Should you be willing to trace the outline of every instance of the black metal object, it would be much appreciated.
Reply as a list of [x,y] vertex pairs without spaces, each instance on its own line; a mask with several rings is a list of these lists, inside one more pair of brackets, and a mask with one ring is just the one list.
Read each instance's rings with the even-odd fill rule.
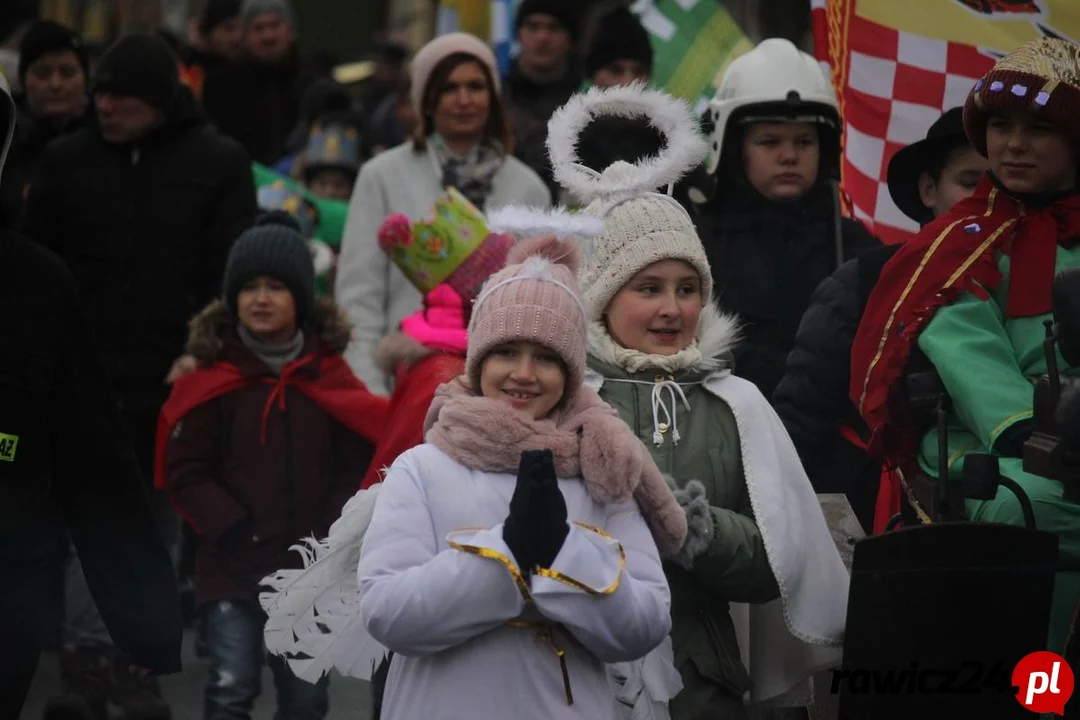
[[[948,396],[937,372],[925,363],[908,374],[906,386],[909,407],[938,430],[937,478],[922,473],[905,483],[932,524],[923,525],[904,492],[900,513],[889,520],[886,533],[855,544],[844,653],[844,669],[898,673],[916,662],[924,669],[960,669],[966,660],[1001,661],[1009,675],[1019,658],[1045,646],[1056,573],[1080,571],[1080,558],[1058,558],[1058,537],[1038,530],[1031,500],[1015,480],[1001,475],[998,457],[988,454],[966,454],[961,483],[948,480]],[[1024,471],[1063,482],[1066,501],[1080,502],[1080,378],[1060,374],[1056,351],[1060,351],[1069,367],[1080,367],[1080,270],[1061,272],[1054,282],[1054,311],[1058,322],[1048,322],[1043,346],[1048,372],[1034,387],[1035,432],[1024,446]],[[1026,718],[1032,716],[1008,693],[986,688],[984,694],[853,693],[847,683],[841,683],[840,720],[869,718],[960,717]],[[1003,486],[1017,497],[1026,526],[966,522],[965,500],[992,500]],[[1080,635],[1072,633],[1066,659],[1080,662]],[[1080,716],[1080,703],[1069,702],[1066,717]]]
[[1037,529],[1032,503],[1023,488],[1013,480],[1000,474],[1000,465],[998,456],[984,453],[971,453],[966,455],[964,461],[962,486],[965,499],[988,501],[996,497],[999,487],[1005,487],[1014,494],[1020,506],[1027,529]]
[[[982,661],[989,667],[999,660],[1006,670],[1005,685],[1017,661],[1036,648],[1045,647],[1058,553],[1058,539],[1054,534],[1008,525],[969,523],[937,523],[866,538],[855,545],[842,670],[860,670],[873,684],[873,674],[911,672],[913,663],[923,670],[964,672],[967,661]],[[833,677],[840,696],[840,720],[885,720],[918,717],[984,717],[1005,720],[1032,717],[1010,693],[979,686],[980,694],[922,694],[903,688],[901,692],[854,692],[859,689]]]
[[1048,373],[1035,382],[1033,407],[1036,428],[1023,448],[1023,467],[1026,472],[1063,482],[1065,499],[1071,502],[1080,502],[1080,377],[1061,375],[1057,360],[1057,349],[1070,368],[1080,366],[1080,268],[1071,268],[1056,274],[1052,289],[1052,301],[1055,320],[1047,320],[1043,348]]
[[903,512],[895,514],[891,517],[884,528],[884,532],[889,532],[901,526],[905,519]]

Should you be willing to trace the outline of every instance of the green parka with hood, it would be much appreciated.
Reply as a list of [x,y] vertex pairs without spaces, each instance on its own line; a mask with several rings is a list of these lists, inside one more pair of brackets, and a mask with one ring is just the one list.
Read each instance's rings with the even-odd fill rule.
[[704,487],[708,517],[690,515],[688,538],[681,555],[665,565],[672,594],[674,666],[680,671],[685,689],[673,703],[673,718],[694,718],[717,712],[716,698],[726,696],[734,711],[752,685],[741,657],[729,603],[766,603],[781,595],[754,517],[745,478],[737,423],[731,407],[704,384],[711,376],[731,373],[731,350],[738,336],[735,320],[710,306],[703,310],[698,350],[670,356],[650,356],[618,346],[600,322],[590,327],[587,383],[597,387],[601,398],[614,407],[650,450],[655,461],[676,487],[684,488],[695,479]]

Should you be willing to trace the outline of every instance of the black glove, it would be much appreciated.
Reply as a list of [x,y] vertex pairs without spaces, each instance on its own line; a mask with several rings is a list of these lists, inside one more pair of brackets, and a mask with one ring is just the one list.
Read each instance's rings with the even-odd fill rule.
[[503,538],[517,561],[520,570],[525,574],[535,565],[535,554],[534,533],[531,525],[532,519],[529,512],[531,488],[528,479],[531,468],[538,462],[541,456],[541,451],[526,451],[521,454],[515,490],[510,502],[508,515],[504,523]]
[[533,465],[528,472],[529,485],[532,489],[531,496],[530,513],[533,519],[535,552],[534,559],[538,566],[548,568],[553,563],[561,548],[569,531],[566,504],[559,488],[554,466],[553,456],[550,450],[544,450],[539,463]]
[[566,504],[558,486],[551,450],[527,451],[522,453],[515,492],[511,500],[509,514],[504,525],[503,536],[518,562],[519,568],[526,573],[536,566],[547,567],[554,561],[568,533]]

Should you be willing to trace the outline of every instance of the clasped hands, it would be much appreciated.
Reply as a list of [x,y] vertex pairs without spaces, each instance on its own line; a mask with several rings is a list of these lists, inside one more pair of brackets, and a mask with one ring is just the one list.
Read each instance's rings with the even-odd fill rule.
[[503,538],[513,554],[522,573],[527,574],[535,568],[548,568],[555,560],[569,531],[566,504],[559,488],[551,450],[522,451],[515,490],[510,502],[508,515],[503,528]]

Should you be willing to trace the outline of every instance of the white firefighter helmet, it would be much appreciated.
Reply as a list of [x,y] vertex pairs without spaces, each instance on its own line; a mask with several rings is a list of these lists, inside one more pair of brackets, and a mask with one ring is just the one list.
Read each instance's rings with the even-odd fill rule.
[[728,66],[713,99],[709,102],[712,127],[708,173],[716,172],[724,146],[725,135],[733,115],[754,109],[762,110],[739,119],[764,121],[771,120],[820,123],[831,126],[838,134],[840,122],[837,99],[829,78],[811,55],[802,52],[787,39],[772,38],[763,41],[752,50],[737,58]]

